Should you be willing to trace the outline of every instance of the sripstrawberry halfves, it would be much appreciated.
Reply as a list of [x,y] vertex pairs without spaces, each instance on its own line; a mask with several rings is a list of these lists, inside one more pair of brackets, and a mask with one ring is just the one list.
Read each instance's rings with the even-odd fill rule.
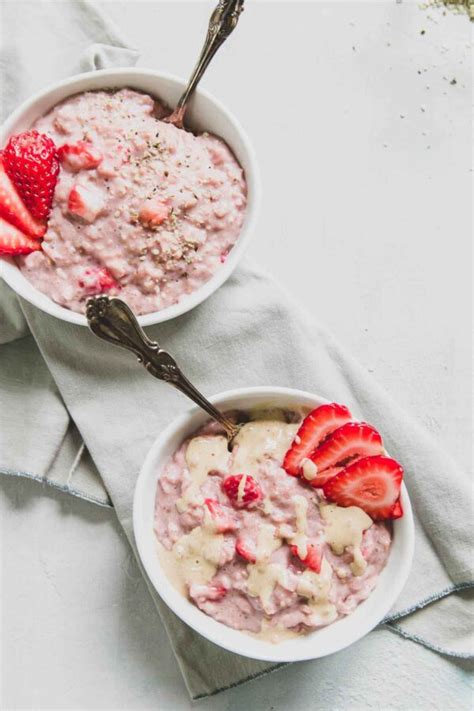
[[251,475],[239,474],[227,476],[222,483],[222,488],[234,507],[239,508],[250,508],[264,498],[261,488],[254,478]]
[[85,269],[81,277],[78,281],[80,287],[84,290],[86,294],[91,295],[99,294],[110,290],[113,288],[120,288],[119,284],[105,267],[90,267]]
[[88,170],[96,168],[101,162],[103,158],[101,152],[89,141],[81,140],[73,144],[64,144],[58,148],[58,157],[61,163],[65,164],[71,171],[76,172],[83,170]]
[[400,490],[403,477],[403,469],[397,461],[385,456],[371,456],[362,458],[347,467],[324,485],[323,492],[327,499],[342,507],[357,506],[362,509],[370,516],[375,519],[382,519],[399,518],[403,513],[399,500]]
[[359,422],[350,422],[335,430],[310,457],[316,468],[315,476],[309,481],[313,487],[321,487],[335,474],[328,469],[342,465],[346,465],[357,458],[382,454],[384,450],[381,436],[376,429],[367,423]]
[[209,601],[216,601],[222,599],[227,594],[228,590],[223,584],[210,582],[208,585],[194,583],[190,585],[189,592],[190,597],[197,602],[203,603]]
[[249,539],[238,538],[235,545],[235,548],[238,555],[248,562],[252,563],[256,563],[256,551],[255,544]]
[[10,178],[6,172],[3,160],[0,159],[0,216],[27,235],[39,239],[45,234],[46,226],[33,218],[24,204]]
[[206,498],[204,503],[209,513],[216,530],[219,533],[223,533],[237,529],[237,523],[233,517],[232,512],[229,508],[220,504],[216,499]]
[[41,243],[37,240],[30,237],[19,230],[12,224],[0,218],[0,254],[15,255],[27,254],[41,249]]
[[5,169],[32,217],[41,222],[46,222],[50,212],[59,170],[59,164],[55,145],[50,137],[33,129],[11,137],[3,151],[3,158]]
[[300,474],[303,460],[309,457],[322,441],[335,430],[352,419],[351,413],[346,406],[335,403],[321,405],[307,415],[300,426],[291,446],[284,457],[283,467],[288,474],[295,476]]
[[306,557],[301,558],[298,546],[294,545],[290,545],[290,550],[293,556],[297,557],[305,566],[316,573],[320,573],[322,561],[322,546],[312,543],[307,543]]

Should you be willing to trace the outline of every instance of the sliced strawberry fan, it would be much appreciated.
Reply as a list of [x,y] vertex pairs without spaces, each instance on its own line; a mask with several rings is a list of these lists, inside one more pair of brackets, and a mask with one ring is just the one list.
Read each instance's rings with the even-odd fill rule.
[[40,241],[46,232],[47,222],[52,204],[59,168],[55,145],[49,137],[36,131],[29,131],[11,137],[6,147],[0,153],[0,240],[0,254],[16,255],[29,253],[41,249]]
[[[301,476],[305,460],[310,460],[314,469],[314,476],[307,481],[312,487],[321,488],[327,499],[343,507],[358,506],[375,519],[396,519],[404,516],[400,496],[400,490],[403,477],[403,469],[397,461],[386,456],[381,435],[375,428],[365,422],[354,422],[350,412],[345,406],[332,403],[315,408],[303,421],[291,446],[284,458],[283,467],[290,475]],[[317,564],[317,551],[310,551],[313,557]],[[298,556],[296,548],[291,546],[292,554]]]

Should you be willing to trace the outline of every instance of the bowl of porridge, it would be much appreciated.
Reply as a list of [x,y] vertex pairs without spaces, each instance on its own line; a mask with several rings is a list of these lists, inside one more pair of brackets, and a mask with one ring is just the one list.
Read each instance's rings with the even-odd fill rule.
[[[294,661],[324,656],[345,648],[373,629],[391,608],[407,580],[413,553],[414,530],[411,508],[401,466],[386,453],[381,436],[373,426],[359,420],[345,407],[305,392],[283,388],[262,387],[224,393],[211,400],[241,425],[230,450],[223,431],[202,412],[194,409],[178,418],[158,437],[143,466],[136,485],[133,518],[135,537],[140,557],[154,587],[171,609],[185,622],[209,640],[229,650],[253,658],[274,661]],[[376,491],[378,499],[363,499]]]
[[211,295],[231,274],[245,250],[254,230],[260,195],[258,172],[252,146],[238,121],[211,95],[198,89],[187,114],[187,130],[178,129],[162,120],[176,103],[185,84],[182,80],[150,70],[134,69],[120,70],[112,69],[80,75],[54,85],[29,99],[7,119],[1,130],[0,145],[5,147],[10,137],[31,129],[52,139],[57,150],[59,170],[51,211],[40,248],[26,254],[0,257],[1,276],[19,295],[51,315],[76,324],[86,325],[85,306],[88,297],[101,292],[124,299],[138,315],[142,326],[158,323],[183,314]]

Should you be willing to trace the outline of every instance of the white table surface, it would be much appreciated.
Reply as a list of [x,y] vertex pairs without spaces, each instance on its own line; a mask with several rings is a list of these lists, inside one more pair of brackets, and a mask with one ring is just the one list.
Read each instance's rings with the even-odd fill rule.
[[[375,377],[428,427],[464,467],[470,462],[471,198],[470,134],[471,64],[471,27],[465,17],[407,2],[269,2],[249,0],[239,26],[203,82],[241,118],[254,143],[260,161],[264,191],[263,211],[251,254],[277,276],[295,296],[325,322]],[[0,482],[2,627],[1,634],[1,708],[76,709],[189,709],[191,705],[163,630],[147,623],[156,613],[113,513],[22,481],[4,479]],[[332,690],[334,709],[468,709],[469,699],[464,667],[419,648],[421,674],[415,684],[403,663],[403,640],[391,645],[397,661],[384,659],[386,630],[373,633],[373,645],[380,645],[380,665],[367,669],[356,664],[348,673],[341,659],[341,683]],[[186,76],[195,60],[213,2],[100,2],[142,53],[140,64]],[[205,709],[320,709],[312,665],[300,664],[200,703]],[[380,695],[367,694],[368,678],[380,679]],[[73,545],[77,537],[83,541],[81,556]]]

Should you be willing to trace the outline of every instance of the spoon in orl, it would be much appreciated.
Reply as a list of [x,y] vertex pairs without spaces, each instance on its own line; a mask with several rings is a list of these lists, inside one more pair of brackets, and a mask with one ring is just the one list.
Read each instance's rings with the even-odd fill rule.
[[240,428],[239,425],[230,420],[204,397],[184,375],[171,355],[160,347],[158,343],[149,339],[139,324],[134,314],[123,300],[100,295],[89,298],[86,307],[86,316],[90,330],[97,336],[104,340],[133,352],[151,375],[172,385],[186,395],[196,404],[223,426],[230,446]]
[[206,39],[199,58],[185,90],[180,98],[176,107],[170,115],[162,120],[179,128],[183,128],[184,118],[188,103],[191,97],[211,60],[221,46],[237,25],[240,14],[243,10],[244,0],[219,0],[219,1],[210,18]]

